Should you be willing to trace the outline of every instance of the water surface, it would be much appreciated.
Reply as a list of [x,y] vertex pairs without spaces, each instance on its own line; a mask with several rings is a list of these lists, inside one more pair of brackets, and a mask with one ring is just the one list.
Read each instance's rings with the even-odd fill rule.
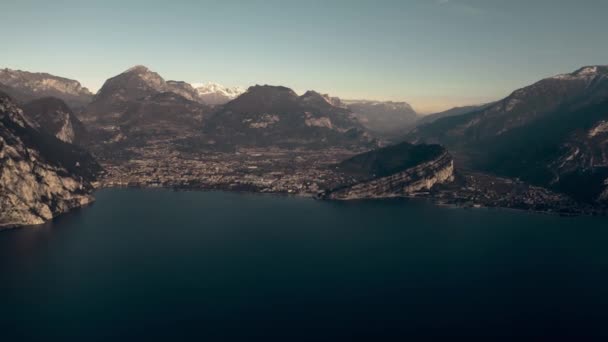
[[608,336],[604,324],[608,314],[608,219],[591,217],[569,218],[505,210],[441,208],[423,201],[402,200],[347,202],[325,202],[302,198],[216,192],[177,192],[165,190],[108,189],[96,193],[96,204],[59,218],[45,226],[0,232],[0,340],[112,340],[121,339],[174,340],[196,338],[208,340],[305,340],[324,341],[413,337],[417,339],[447,336],[508,337],[561,336]]

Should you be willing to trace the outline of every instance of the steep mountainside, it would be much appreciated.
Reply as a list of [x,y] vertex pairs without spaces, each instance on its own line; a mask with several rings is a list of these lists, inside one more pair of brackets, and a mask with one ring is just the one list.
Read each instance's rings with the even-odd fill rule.
[[143,66],[135,66],[118,75],[107,80],[95,96],[92,102],[87,108],[83,116],[83,121],[105,124],[120,120],[122,116],[127,114],[132,107],[136,105],[137,101],[142,98],[167,91],[168,87],[166,83],[162,77],[156,73]]
[[131,146],[144,146],[153,141],[166,141],[186,138],[201,132],[203,115],[209,111],[207,106],[193,100],[197,95],[193,88],[187,83],[173,81],[165,82],[161,76],[142,66],[136,66],[107,80],[83,114],[82,117],[96,143],[89,147],[99,155],[111,155],[120,149]]
[[414,145],[407,143],[403,143],[382,148],[357,155],[335,166],[337,171],[350,177],[351,181],[336,188],[324,192],[320,196],[324,198],[335,199],[343,199],[382,198],[409,196],[421,191],[427,191],[437,184],[450,183],[453,179],[454,171],[452,158],[444,148],[438,145]]
[[359,101],[345,100],[343,102],[355,115],[364,127],[372,133],[384,137],[390,137],[396,135],[402,134],[404,130],[412,127],[418,118],[417,114],[411,106],[405,102],[393,102],[367,101],[363,100]]
[[77,81],[44,73],[35,73],[18,70],[7,69],[0,69],[0,83],[6,86],[0,89],[8,94],[16,100],[21,102],[25,102],[40,98],[49,97],[55,97],[63,100],[73,109],[78,109],[87,105],[91,100],[93,95],[88,89],[84,87]]
[[84,143],[87,137],[87,132],[84,126],[67,105],[65,102],[57,98],[48,97],[32,101],[27,103],[22,106],[24,114],[34,125],[38,129],[52,135],[65,142],[80,145]]
[[6,94],[0,92],[0,229],[24,225],[39,224],[69,210],[92,202],[91,192],[92,188],[91,183],[100,171],[100,167],[87,152],[73,145],[65,143],[48,134],[39,131],[32,127],[21,111]]
[[418,128],[408,136],[408,140],[418,142],[431,142],[444,144],[453,153],[458,162],[473,168],[512,177],[518,177],[532,183],[551,187],[584,201],[606,201],[606,190],[608,182],[608,136],[605,129],[608,118],[608,66],[588,66],[569,74],[561,75],[542,80],[528,87],[517,90],[507,98],[479,111],[453,117],[444,118]]
[[416,122],[416,126],[419,126],[430,123],[442,118],[462,115],[473,112],[482,110],[489,107],[495,103],[489,103],[487,104],[477,105],[458,107],[452,108],[448,110],[441,112],[431,114],[420,117]]
[[216,110],[209,118],[205,125],[205,134],[216,143],[232,145],[299,147],[317,148],[321,147],[336,146],[355,148],[373,146],[374,141],[362,131],[362,127],[348,109],[334,106],[321,94],[310,91],[299,97],[292,89],[278,86],[252,86],[239,97]]
[[[175,148],[175,144],[185,139],[201,136],[202,121],[209,109],[203,105],[186,99],[179,95],[171,92],[164,92],[145,97],[134,102],[120,117],[115,119],[111,124],[100,126],[95,125],[91,126],[92,143],[87,147],[104,160],[128,159],[129,155],[125,150],[129,148],[142,148],[155,146],[159,144],[165,144],[165,148]],[[169,155],[157,155],[166,159]],[[168,154],[169,150],[163,153]]]

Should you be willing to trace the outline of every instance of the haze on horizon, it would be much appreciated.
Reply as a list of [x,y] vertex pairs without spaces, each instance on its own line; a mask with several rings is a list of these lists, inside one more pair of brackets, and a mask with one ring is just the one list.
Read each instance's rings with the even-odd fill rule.
[[608,2],[599,0],[563,0],[555,7],[554,1],[442,0],[375,1],[176,1],[170,4],[162,1],[10,1],[4,1],[0,13],[0,28],[6,36],[0,67],[50,73],[76,79],[94,92],[109,78],[136,64],[146,65],[166,78],[191,82],[215,82],[229,86],[247,86],[255,84],[286,85],[300,93],[312,89],[346,99],[366,99],[408,101],[420,113],[439,111],[455,106],[482,103],[502,98],[514,90],[548,76],[572,71],[584,65],[608,64],[608,45],[604,44],[607,25]]

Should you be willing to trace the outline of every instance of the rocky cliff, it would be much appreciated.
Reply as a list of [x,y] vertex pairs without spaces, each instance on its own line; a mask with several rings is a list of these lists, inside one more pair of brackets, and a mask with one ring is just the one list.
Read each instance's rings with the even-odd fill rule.
[[[453,159],[446,150],[437,145],[411,145],[406,143],[374,151],[368,152],[346,161],[337,166],[338,170],[352,177],[352,182],[324,192],[319,196],[326,199],[347,200],[377,198],[408,197],[422,191],[427,191],[437,184],[442,184],[452,182],[454,175]],[[368,170],[373,172],[367,177],[363,176],[360,170]],[[351,172],[357,164],[359,168],[355,173]]]
[[71,144],[67,144],[51,136],[32,127],[21,111],[6,94],[0,92],[0,229],[26,225],[40,224],[72,209],[90,203],[93,199],[91,182],[101,169],[88,153]]

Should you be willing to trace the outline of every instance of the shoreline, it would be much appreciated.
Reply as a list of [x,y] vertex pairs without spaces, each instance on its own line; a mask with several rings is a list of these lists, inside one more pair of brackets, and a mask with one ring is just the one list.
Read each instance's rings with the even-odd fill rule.
[[573,211],[565,211],[561,212],[554,209],[541,210],[495,205],[487,205],[475,203],[463,203],[456,201],[447,201],[443,198],[434,197],[431,193],[427,192],[423,194],[414,194],[407,196],[398,196],[382,198],[365,198],[345,200],[320,198],[317,193],[277,191],[259,191],[250,188],[248,189],[242,188],[238,189],[218,186],[206,187],[170,186],[147,186],[141,185],[115,186],[117,185],[96,187],[95,191],[110,189],[130,189],[153,190],[192,191],[210,192],[215,191],[220,192],[280,196],[302,198],[307,198],[318,201],[339,202],[350,203],[374,201],[393,200],[423,200],[435,206],[448,208],[469,210],[480,209],[493,209],[532,213],[537,214],[552,215],[564,217],[591,216],[608,216],[608,210],[604,209],[592,209],[583,206],[573,207]]
[[504,210],[517,212],[565,217],[608,217],[608,209],[598,209],[582,206],[577,206],[571,207],[566,211],[559,211],[554,209],[540,210],[529,208],[523,208],[494,205],[487,205],[470,202],[449,201],[444,198],[434,196],[432,192],[426,192],[419,194],[414,194],[407,196],[398,196],[382,198],[362,198],[345,200],[343,199],[335,199],[319,198],[318,193],[300,192],[276,191],[260,191],[251,186],[236,187],[224,186],[193,187],[191,186],[148,186],[140,184],[136,185],[126,185],[122,186],[112,185],[107,185],[95,184],[92,194],[92,201],[83,206],[75,207],[68,211],[60,214],[41,224],[31,225],[0,226],[0,232],[8,231],[21,228],[33,228],[43,226],[63,215],[92,206],[96,202],[95,193],[99,191],[117,189],[148,190],[163,190],[180,191],[203,192],[221,192],[254,195],[264,195],[303,198],[319,201],[351,203],[364,202],[394,200],[412,200],[423,201],[435,206],[453,209],[470,210],[484,209],[487,210]]

